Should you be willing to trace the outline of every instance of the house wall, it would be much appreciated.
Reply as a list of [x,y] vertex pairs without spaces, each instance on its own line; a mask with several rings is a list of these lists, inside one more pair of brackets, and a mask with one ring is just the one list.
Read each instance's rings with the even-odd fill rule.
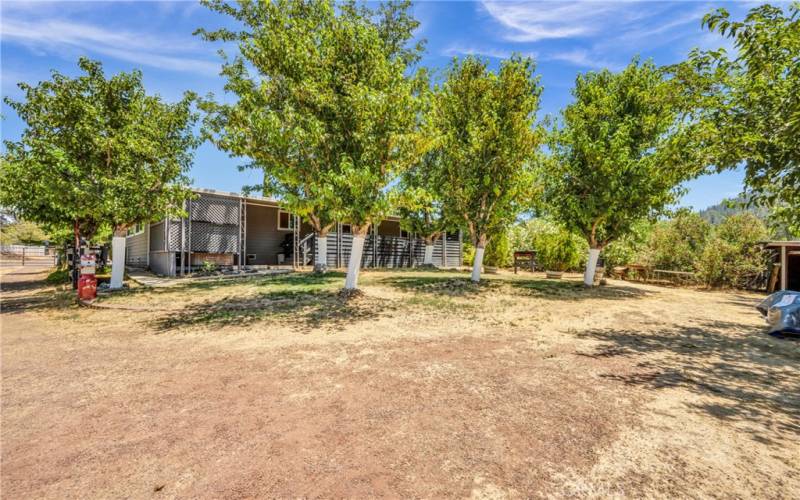
[[252,204],[248,204],[246,215],[246,239],[245,243],[247,255],[255,254],[255,260],[249,260],[245,263],[252,265],[278,265],[277,254],[283,252],[281,245],[287,235],[292,235],[292,231],[278,230],[278,208]]
[[157,274],[167,276],[174,276],[176,273],[176,255],[174,252],[154,251],[150,251],[150,269]]
[[143,232],[132,236],[126,237],[126,265],[137,267],[146,267],[148,264],[148,254],[149,250],[148,243],[149,224],[146,224]]
[[158,223],[150,225],[150,242],[149,249],[151,252],[156,251],[165,251],[165,236],[164,221]]

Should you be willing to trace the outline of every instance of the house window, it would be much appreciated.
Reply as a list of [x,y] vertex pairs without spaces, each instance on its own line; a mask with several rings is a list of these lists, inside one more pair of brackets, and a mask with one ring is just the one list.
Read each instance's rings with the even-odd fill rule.
[[128,236],[132,236],[140,234],[144,232],[145,224],[142,223],[138,223],[128,230]]
[[405,230],[401,229],[400,232],[400,237],[407,238],[410,236],[409,232]]
[[341,226],[341,230],[342,234],[350,234],[352,233],[352,229],[350,224],[342,224]]
[[278,230],[294,230],[294,216],[288,212],[279,209],[278,216]]

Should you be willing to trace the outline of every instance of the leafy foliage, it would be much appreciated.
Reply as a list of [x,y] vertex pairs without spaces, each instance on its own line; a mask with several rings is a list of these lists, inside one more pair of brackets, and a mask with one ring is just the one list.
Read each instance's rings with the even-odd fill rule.
[[421,160],[403,173],[397,186],[393,192],[393,203],[401,217],[401,225],[405,230],[420,236],[428,243],[431,244],[454,225],[446,218],[438,184],[437,173],[439,168],[440,154],[435,149],[421,156]]
[[608,244],[603,251],[603,255],[605,260],[606,268],[611,269],[616,266],[623,266],[631,264],[642,263],[644,260],[644,251],[653,231],[654,224],[648,220],[641,220],[633,224],[628,232],[622,236]]
[[375,9],[349,1],[337,4],[330,0],[257,2],[247,1],[236,5],[220,0],[211,0],[204,3],[213,10],[232,17],[245,28],[240,31],[221,29],[215,31],[197,30],[205,40],[238,43],[239,54],[222,66],[227,90],[237,97],[235,104],[203,103],[209,114],[205,124],[210,138],[221,149],[252,160],[248,167],[264,170],[264,185],[254,187],[279,198],[288,209],[306,219],[319,232],[326,233],[336,219],[354,224],[354,232],[363,231],[389,214],[389,202],[385,187],[417,157],[415,128],[419,103],[414,94],[416,82],[405,76],[410,64],[416,61],[422,45],[407,46],[418,23],[409,14],[409,1],[379,4]]
[[[577,268],[581,265],[587,249],[587,243],[583,238],[568,231],[561,225],[545,218],[534,218],[512,226],[509,232],[510,253],[513,257],[513,250],[531,250],[536,252],[538,266],[552,265],[558,267],[565,267],[561,270],[572,270]],[[559,249],[551,248],[555,245],[563,247]],[[558,270],[554,267],[549,267],[548,270]],[[566,267],[562,266],[561,263],[566,263]],[[552,262],[557,259],[562,262]]]
[[650,62],[640,63],[634,60],[626,69],[616,74],[606,70],[579,75],[573,93],[576,100],[563,111],[561,126],[553,129],[549,145],[553,155],[544,163],[545,209],[572,230],[585,236],[592,248],[600,248],[629,232],[636,222],[657,215],[677,199],[678,185],[702,172],[702,162],[688,145],[692,136],[692,129],[681,119],[685,101],[677,98],[673,83],[664,77],[664,72]]
[[501,231],[490,240],[486,247],[486,252],[484,258],[484,264],[489,266],[500,267],[506,267],[511,265],[513,260],[513,256],[508,237],[507,231]]
[[751,10],[743,21],[733,21],[726,9],[719,9],[705,16],[703,22],[707,28],[733,40],[738,53],[730,57],[723,49],[708,51],[693,50],[688,61],[672,68],[677,80],[681,81],[696,106],[695,119],[705,131],[701,144],[709,161],[721,169],[733,167],[745,162],[747,194],[753,204],[770,206],[778,220],[786,224],[791,232],[800,235],[800,153],[798,138],[800,134],[800,5],[795,2],[784,7],[762,5]]
[[23,83],[18,84],[25,94],[24,101],[4,100],[27,124],[20,141],[5,141],[6,150],[0,170],[0,205],[10,207],[24,219],[58,229],[75,225],[84,236],[91,237],[104,223],[121,231],[133,223],[161,218],[166,213],[181,211],[181,203],[187,194],[185,174],[190,166],[193,148],[198,144],[190,129],[196,118],[190,108],[194,96],[188,94],[179,103],[167,104],[158,96],[146,96],[140,72],[122,73],[106,79],[100,63],[81,58],[78,65],[84,73],[74,79],[53,71],[52,79],[33,86]]
[[535,113],[538,109],[541,87],[535,74],[533,60],[516,57],[503,61],[497,73],[489,71],[486,62],[473,57],[467,57],[460,61],[454,61],[447,70],[445,83],[436,91],[430,123],[441,157],[438,184],[441,190],[446,214],[452,220],[461,222],[467,226],[473,245],[484,247],[491,237],[513,221],[527,205],[533,183],[530,168],[532,156],[539,143],[539,134],[534,128]]
[[6,224],[0,224],[0,242],[4,245],[22,244],[25,245],[38,245],[49,239],[47,234],[36,224],[28,221],[18,220],[18,221]]
[[711,234],[712,226],[697,213],[681,210],[672,219],[657,223],[651,233],[644,252],[643,262],[654,268],[659,269],[691,272],[696,270],[698,262],[705,248],[707,241]]
[[743,213],[729,217],[717,228],[713,236],[706,245],[697,265],[699,274],[704,283],[710,286],[727,286],[737,288],[751,288],[759,281],[759,277],[768,269],[768,256],[757,243],[768,238],[768,232],[764,223],[751,213]]

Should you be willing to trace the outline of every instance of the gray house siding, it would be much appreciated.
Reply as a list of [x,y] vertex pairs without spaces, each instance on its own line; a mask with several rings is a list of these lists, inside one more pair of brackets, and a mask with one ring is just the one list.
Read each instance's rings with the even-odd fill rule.
[[147,267],[148,263],[148,254],[149,250],[148,243],[148,234],[150,229],[149,224],[145,226],[144,231],[138,234],[130,236],[126,238],[126,265],[134,267]]
[[[246,210],[246,264],[255,265],[278,265],[277,255],[283,251],[281,244],[287,234],[291,235],[292,231],[278,231],[278,208],[252,204],[248,204]],[[254,255],[255,259],[248,259],[247,257]]]
[[[196,192],[196,197],[187,204],[188,218],[163,221],[150,225],[148,239],[129,239],[130,259],[141,260],[144,249],[149,250],[149,266],[156,274],[173,275],[190,270],[190,263],[196,266],[206,259],[221,265],[255,265],[278,265],[278,254],[283,252],[282,244],[294,231],[278,229],[278,207],[276,201],[205,190]],[[408,267],[422,262],[424,255],[424,240],[402,237],[400,223],[395,217],[378,224],[377,237],[371,232],[366,239],[361,266],[366,267]],[[461,265],[462,253],[460,234],[456,232],[438,240],[434,248],[434,264],[441,267],[457,267]],[[338,234],[334,231],[328,235],[327,258],[329,267],[343,267],[347,265],[352,244],[352,234]],[[310,237],[311,229],[305,222],[300,228],[301,257],[306,257],[305,262],[313,261],[315,238]],[[286,254],[284,264],[292,264],[292,257]],[[242,216],[246,222],[242,229]]]

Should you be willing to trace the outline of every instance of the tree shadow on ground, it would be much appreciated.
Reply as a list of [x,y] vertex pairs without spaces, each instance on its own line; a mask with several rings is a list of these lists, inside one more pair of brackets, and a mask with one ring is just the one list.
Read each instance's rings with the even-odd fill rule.
[[543,299],[558,300],[614,299],[628,299],[645,297],[653,292],[637,287],[614,284],[592,287],[585,287],[582,281],[535,279],[517,279],[508,281],[509,286],[517,291],[529,296]]
[[757,426],[800,435],[800,379],[797,375],[797,368],[800,364],[800,349],[797,344],[767,336],[762,328],[722,321],[710,321],[702,324],[649,332],[629,329],[606,329],[585,331],[577,335],[603,341],[605,346],[593,352],[577,354],[594,357],[629,356],[648,356],[636,364],[636,370],[629,374],[607,374],[603,377],[654,390],[672,387],[680,387],[707,398],[690,404],[691,408],[720,419],[758,425],[749,427],[754,439],[767,443],[775,441],[757,430]]
[[177,330],[190,326],[218,327],[252,325],[258,321],[269,321],[301,331],[309,331],[321,328],[332,330],[363,321],[373,320],[383,316],[392,314],[396,307],[392,301],[368,296],[347,299],[342,297],[338,290],[275,290],[244,297],[227,297],[213,301],[190,305],[180,310],[158,318],[153,322],[160,333]]
[[393,276],[380,279],[378,282],[408,292],[453,296],[476,296],[488,292],[503,290],[520,295],[553,300],[617,299],[627,299],[646,296],[652,292],[637,287],[614,285],[590,288],[584,287],[582,281],[562,280],[550,280],[538,278],[521,278],[489,277],[483,278],[477,285],[467,277],[456,277],[449,276]]
[[59,291],[55,291],[49,288],[43,290],[41,287],[26,290],[27,293],[10,297],[4,296],[0,302],[0,315],[15,314],[26,312],[44,310],[66,309],[70,307],[77,307],[75,292],[69,290]]
[[451,275],[444,276],[393,276],[379,279],[377,282],[408,292],[453,296],[473,296],[491,290],[499,289],[502,285],[500,280],[484,279],[477,283],[472,282],[469,277],[455,277]]

